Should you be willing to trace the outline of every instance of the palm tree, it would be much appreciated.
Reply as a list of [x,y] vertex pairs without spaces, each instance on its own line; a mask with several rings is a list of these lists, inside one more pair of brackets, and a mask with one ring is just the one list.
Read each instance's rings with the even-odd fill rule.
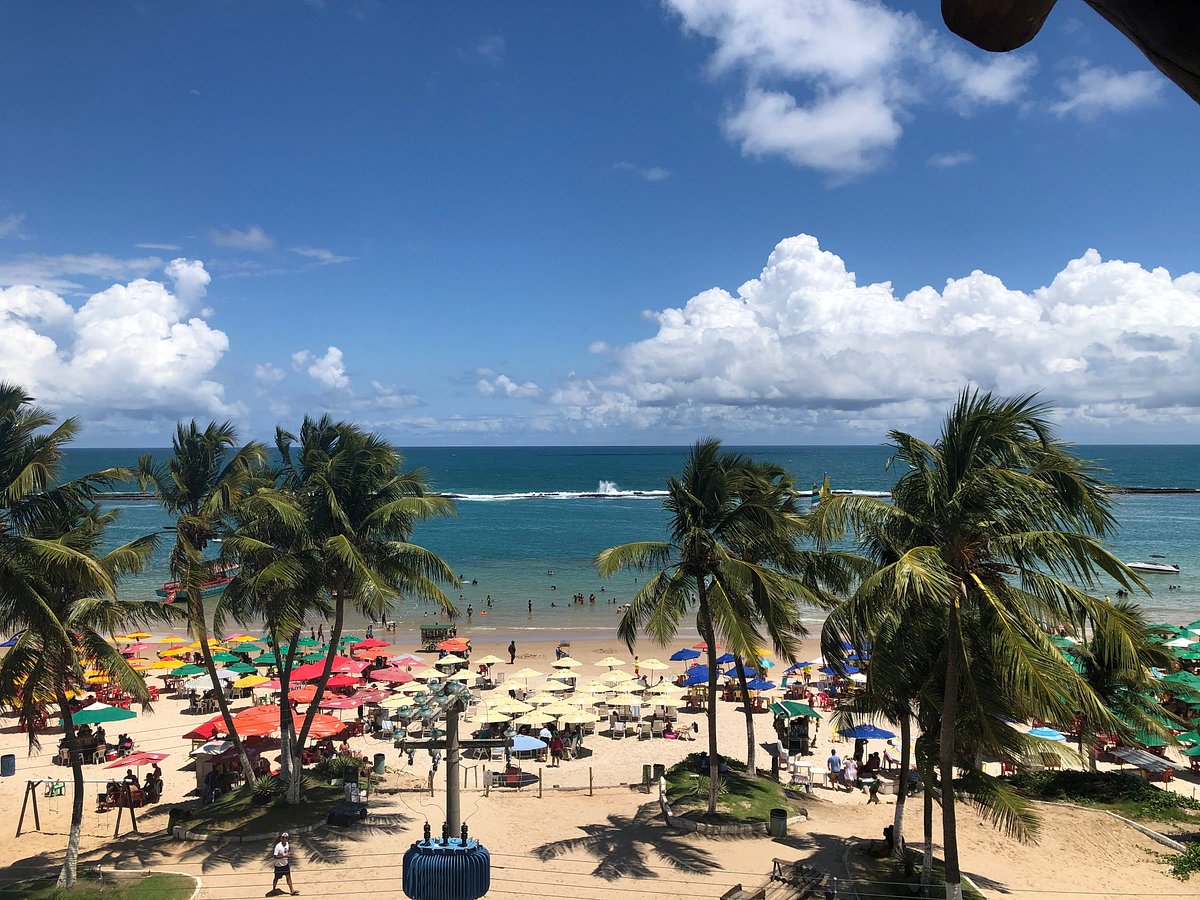
[[[451,500],[429,492],[426,474],[420,470],[403,471],[403,456],[388,443],[354,425],[325,416],[317,420],[305,417],[298,436],[277,429],[276,443],[282,462],[278,480],[278,489],[292,498],[304,522],[281,546],[288,559],[276,569],[277,590],[292,609],[275,625],[282,633],[295,625],[297,612],[332,599],[333,621],[327,655],[314,691],[322,697],[339,648],[347,604],[372,617],[388,611],[394,601],[406,595],[433,600],[452,614],[458,612],[438,584],[459,584],[452,568],[436,554],[411,542],[412,533],[419,521],[454,512]],[[318,708],[315,702],[308,709],[292,748],[294,756],[288,798],[293,804],[300,801],[301,767],[300,754]]]
[[237,507],[261,485],[265,451],[263,444],[251,442],[239,448],[237,430],[232,424],[211,422],[202,430],[195,420],[177,425],[170,458],[160,463],[147,453],[139,461],[140,484],[154,488],[163,507],[176,521],[176,538],[169,555],[169,570],[185,594],[188,627],[199,648],[225,728],[234,744],[248,783],[253,771],[248,755],[234,725],[225,694],[217,676],[209,639],[208,621],[201,586],[212,577],[213,563],[205,554],[210,544],[224,534]]
[[[891,615],[936,617],[940,646],[938,752],[947,899],[961,898],[953,772],[962,748],[960,720],[967,716],[981,732],[980,746],[996,746],[1003,737],[1000,726],[983,713],[984,701],[997,695],[1055,721],[1069,720],[1077,709],[1101,722],[1113,717],[1052,644],[1040,623],[1048,621],[1087,621],[1096,633],[1105,634],[1114,664],[1131,670],[1139,664],[1135,636],[1110,604],[1086,592],[1104,573],[1128,588],[1142,584],[1101,542],[1114,526],[1110,495],[1094,467],[1079,459],[1054,434],[1044,410],[1031,395],[1005,400],[967,390],[958,397],[933,445],[898,430],[890,433],[897,463],[907,469],[893,489],[891,504],[873,498],[838,496],[828,499],[864,539],[886,549],[892,558],[875,577],[904,587],[875,596],[896,606]],[[993,680],[990,684],[976,680],[985,669]]]
[[[795,526],[774,498],[754,482],[762,473],[746,456],[722,451],[718,439],[706,439],[695,444],[686,460],[682,478],[670,477],[664,507],[671,515],[671,540],[623,544],[598,553],[594,564],[603,578],[625,569],[653,571],[620,620],[618,634],[632,650],[639,633],[645,632],[661,646],[673,639],[683,618],[694,608],[698,630],[707,647],[709,751],[710,767],[708,813],[715,813],[719,780],[716,725],[717,637],[744,659],[755,655],[765,640],[759,625],[765,627],[779,656],[791,660],[801,631],[796,603],[820,601],[802,580],[770,564],[795,537]],[[747,560],[739,552],[754,547],[761,562]]]
[[116,469],[91,474],[63,485],[55,485],[66,446],[77,433],[77,422],[70,418],[55,426],[55,417],[40,408],[17,386],[0,383],[0,633],[23,632],[0,662],[0,702],[20,712],[32,750],[40,746],[34,723],[44,703],[58,704],[73,773],[72,811],[67,851],[58,882],[63,888],[74,885],[84,802],[83,776],[67,694],[69,688],[82,684],[85,666],[108,674],[136,699],[145,702],[148,696],[144,681],[101,635],[160,616],[157,604],[122,603],[115,599],[115,582],[121,574],[140,570],[155,543],[152,535],[97,556],[103,532],[116,513],[102,514],[91,501],[94,491],[130,475]]

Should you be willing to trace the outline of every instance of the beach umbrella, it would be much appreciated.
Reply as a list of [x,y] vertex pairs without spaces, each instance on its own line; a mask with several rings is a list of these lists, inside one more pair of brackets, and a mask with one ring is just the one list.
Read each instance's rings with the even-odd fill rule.
[[314,638],[306,637],[301,637],[297,642],[297,646],[302,647],[310,647],[321,646],[321,642]]
[[462,638],[454,637],[442,641],[437,644],[438,649],[444,650],[451,653],[459,653],[467,651],[467,640]]
[[563,724],[580,724],[595,723],[600,721],[600,717],[592,713],[581,711],[573,711],[571,712],[562,714],[559,718],[559,722]]
[[165,657],[186,654],[192,652],[188,645],[178,644],[158,652],[159,657]]
[[216,669],[214,674],[220,681],[233,681],[240,677],[240,674],[229,669],[226,668]]
[[323,664],[327,655],[324,650],[319,650],[300,657],[300,662],[307,664]]
[[324,667],[316,662],[310,662],[294,667],[290,673],[290,679],[294,681],[306,681],[318,679],[322,674]]
[[809,704],[791,700],[779,700],[768,705],[768,710],[777,715],[789,718],[804,716],[814,718],[822,718]]
[[527,735],[517,735],[512,738],[513,745],[510,749],[514,752],[532,752],[539,751],[546,748],[546,743],[540,739]]
[[1167,745],[1167,741],[1163,737],[1149,733],[1145,731],[1140,731],[1134,740],[1142,746],[1149,748],[1163,747]]
[[466,663],[467,660],[454,654],[450,654],[435,661],[434,665],[438,667],[449,665],[456,665]]
[[657,694],[670,694],[672,695],[684,693],[684,689],[670,682],[665,681],[648,689],[648,693]]
[[446,677],[446,673],[436,670],[430,670],[430,671],[418,674],[417,677],[422,680],[428,682],[436,681]]
[[867,681],[867,676],[859,671],[848,675],[850,681],[861,684],[865,684]]
[[265,650],[264,652],[252,658],[251,662],[257,667],[274,665],[276,661],[273,653]]
[[244,676],[233,683],[233,687],[238,688],[253,688],[266,683],[271,680],[263,676],[255,674],[250,674]]
[[245,643],[250,642],[255,642],[259,639],[247,634],[239,634],[225,638],[227,642]]
[[237,662],[228,666],[228,670],[242,674],[250,673],[255,671],[255,667],[254,665],[242,662]]
[[451,680],[469,684],[473,684],[477,679],[477,675],[465,669],[448,676],[447,680]]
[[162,669],[167,670],[179,668],[185,665],[181,660],[170,658],[158,660],[150,664],[148,668],[155,669]]
[[129,633],[126,637],[132,640],[141,640],[151,638],[152,635],[143,631]]
[[670,658],[671,661],[685,661],[698,658],[701,654],[697,651],[689,648],[685,648],[675,652]]
[[534,710],[533,706],[518,700],[511,698],[495,707],[499,711],[512,715],[518,715],[530,712]]
[[355,645],[355,650],[374,649],[383,648],[391,646],[388,642],[372,637],[364,640]]
[[490,654],[476,660],[477,663],[482,665],[489,666],[502,663],[505,661],[494,655]]
[[852,739],[865,739],[869,740],[890,739],[895,737],[894,733],[870,724],[864,724],[840,730],[840,734],[845,738]]
[[342,636],[339,640],[339,644],[356,644],[361,643],[364,639],[351,634],[347,634]]
[[122,767],[133,768],[139,768],[144,765],[149,765],[167,759],[170,754],[144,751],[138,751],[118,759],[103,768],[109,769]]
[[210,740],[200,747],[193,750],[188,755],[192,757],[202,755],[217,756],[231,749],[234,745],[232,741],[222,740]]
[[504,723],[509,721],[511,716],[494,709],[490,709],[482,712],[477,716],[471,720],[473,724],[483,725]]
[[610,669],[625,665],[626,661],[617,659],[614,657],[610,656],[594,663],[595,666],[602,666],[610,668]]
[[641,697],[628,693],[623,694],[619,694],[611,698],[607,701],[609,706],[621,706],[626,707],[639,706],[646,702]]
[[414,680],[413,675],[403,669],[397,668],[387,668],[383,669],[378,669],[372,672],[371,677],[374,680],[384,681],[396,684],[405,684]]
[[619,669],[614,669],[602,676],[599,680],[605,684],[609,684],[614,685],[634,680],[632,675]]
[[131,644],[122,650],[122,654],[136,654],[151,649],[151,645],[140,641]]
[[375,688],[364,688],[355,692],[352,696],[357,699],[368,705],[376,705],[389,698],[390,694],[386,691]]
[[532,711],[521,716],[514,720],[516,724],[534,726],[543,725],[553,721],[555,717],[538,711]]
[[[335,717],[319,713],[314,716],[309,735],[309,739],[320,739],[333,736],[343,731],[346,727],[345,723]],[[295,730],[299,732],[303,724],[304,716],[297,714],[293,717]]]
[[646,704],[664,707],[680,707],[685,705],[687,702],[680,697],[672,695],[656,695],[646,699]]
[[542,690],[548,692],[564,692],[573,690],[573,685],[562,681],[553,680],[549,680],[542,686]]
[[1181,743],[1195,745],[1200,745],[1200,729],[1193,729],[1193,730],[1176,735],[1176,740]]
[[228,652],[220,652],[212,656],[213,662],[224,663],[230,663],[240,661],[241,657]]
[[539,712],[551,715],[556,717],[575,712],[576,708],[562,700],[558,700],[540,708]]
[[552,694],[545,692],[539,692],[525,699],[525,702],[538,706],[557,702],[559,699]]
[[759,667],[765,670],[768,670],[775,667],[775,662],[765,657],[759,657],[758,660]]
[[734,662],[737,658],[732,654],[727,652],[716,659],[716,664],[726,664]]
[[761,691],[774,689],[776,686],[774,682],[756,678],[747,682],[747,688],[750,690]]
[[363,700],[352,697],[340,697],[334,696],[327,699],[323,699],[319,705],[319,709],[331,709],[340,710],[357,708],[363,706]]
[[527,666],[520,669],[513,673],[511,677],[518,678],[523,678],[527,680],[536,677],[541,677],[544,673]]
[[192,664],[187,664],[174,668],[169,674],[173,676],[189,676],[202,674],[206,671],[203,667]]
[[175,636],[167,636],[157,640],[156,643],[165,644],[173,644],[175,645],[188,643],[188,639]]
[[[694,645],[692,645],[693,649],[701,651],[707,651],[709,648],[708,642],[702,641]],[[718,643],[714,643],[714,649],[720,649],[721,645]]]
[[639,668],[648,671],[661,671],[670,669],[670,666],[655,658],[650,658],[639,662]]
[[555,668],[574,668],[582,665],[583,664],[567,655],[556,660],[551,664]]
[[344,674],[348,674],[358,676],[362,675],[371,665],[369,661],[347,659],[343,657],[335,657],[335,661],[331,670],[333,673]]
[[75,725],[105,723],[130,719],[136,717],[135,711],[105,704],[101,702],[97,702],[72,714],[72,720]]
[[1031,736],[1050,741],[1065,742],[1066,738],[1062,733],[1055,729],[1044,726],[1040,726],[1031,729],[1028,733]]
[[414,701],[412,698],[402,694],[398,694],[389,697],[379,702],[379,706],[386,709],[395,709],[408,707],[414,705]]
[[[390,664],[394,666],[413,667],[423,667],[429,665],[426,661],[420,657],[412,654],[405,654],[400,656],[394,657],[389,660]],[[495,660],[499,662],[502,660]]]
[[689,672],[683,683],[683,687],[691,687],[707,685],[708,679],[707,674],[695,673]]
[[1164,643],[1164,646],[1174,648],[1183,648],[1188,647],[1198,642],[1194,639],[1185,637],[1179,637]]
[[725,677],[736,678],[741,674],[748,678],[753,678],[757,677],[757,671],[753,669],[747,669],[744,665],[740,667],[736,666],[722,673]]
[[326,681],[326,686],[331,688],[350,687],[354,686],[360,683],[361,678],[348,674],[334,674]]

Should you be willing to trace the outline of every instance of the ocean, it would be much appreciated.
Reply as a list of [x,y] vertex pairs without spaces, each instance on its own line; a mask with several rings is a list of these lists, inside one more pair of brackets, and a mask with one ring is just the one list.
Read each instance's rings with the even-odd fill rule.
[[[661,504],[667,477],[681,471],[687,447],[501,447],[497,448],[414,448],[405,451],[407,466],[425,468],[434,489],[454,496],[458,516],[420,524],[413,541],[441,555],[464,578],[463,588],[450,593],[464,612],[469,603],[475,612],[458,623],[461,632],[485,638],[489,633],[563,639],[608,636],[615,630],[619,607],[637,591],[638,576],[624,572],[606,581],[595,573],[591,560],[602,549],[628,541],[665,538],[668,520]],[[1111,541],[1116,554],[1128,562],[1159,556],[1182,567],[1178,575],[1145,575],[1151,594],[1140,599],[1152,621],[1187,622],[1200,617],[1200,494],[1131,494],[1119,496],[1116,512],[1121,527]],[[817,485],[826,474],[835,490],[888,491],[897,476],[885,468],[890,452],[885,446],[726,447],[785,466],[802,487]],[[1200,447],[1179,445],[1119,446],[1079,446],[1078,453],[1106,467],[1111,484],[1126,487],[1198,489]],[[122,500],[111,502],[121,513],[110,534],[114,544],[167,526],[169,517],[152,501]],[[69,477],[111,466],[133,466],[142,449],[76,449],[69,452],[65,474]],[[162,530],[160,551],[146,573],[122,581],[122,596],[147,597],[168,578],[165,559],[173,534]],[[437,610],[415,601],[405,601],[393,614],[405,626],[437,621]],[[570,602],[577,592],[597,600],[580,605]]]

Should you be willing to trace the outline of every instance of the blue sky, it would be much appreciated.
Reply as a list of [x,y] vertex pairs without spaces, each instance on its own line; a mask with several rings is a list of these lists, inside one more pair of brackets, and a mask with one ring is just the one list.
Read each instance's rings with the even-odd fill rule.
[[0,372],[61,413],[82,416],[88,445],[159,445],[177,417],[232,418],[252,437],[325,410],[357,420],[405,444],[683,444],[707,433],[751,443],[876,442],[890,426],[924,430],[965,382],[1007,393],[1043,390],[1069,436],[1094,441],[1197,441],[1200,418],[1200,281],[1195,234],[1200,109],[1086,6],[1061,4],[1033,44],[1014,55],[986,55],[947,33],[930,4],[836,0],[678,0],[619,3],[426,4],[278,2],[9,4],[0,8],[0,173]]

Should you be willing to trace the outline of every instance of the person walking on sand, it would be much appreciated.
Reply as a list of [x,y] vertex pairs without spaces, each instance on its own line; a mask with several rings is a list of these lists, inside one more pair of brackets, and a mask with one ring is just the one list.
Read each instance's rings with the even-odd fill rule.
[[836,748],[832,748],[831,753],[827,761],[827,768],[830,775],[830,785],[835,791],[840,790],[839,785],[842,780],[843,760],[837,752]]
[[285,879],[291,895],[298,895],[299,891],[294,888],[290,872],[290,846],[288,832],[280,833],[279,839],[273,850],[274,876],[271,891],[272,895],[278,893],[278,883],[281,877]]
[[517,651],[515,641],[511,641],[507,649],[510,656],[510,665],[515,663],[515,659]]

